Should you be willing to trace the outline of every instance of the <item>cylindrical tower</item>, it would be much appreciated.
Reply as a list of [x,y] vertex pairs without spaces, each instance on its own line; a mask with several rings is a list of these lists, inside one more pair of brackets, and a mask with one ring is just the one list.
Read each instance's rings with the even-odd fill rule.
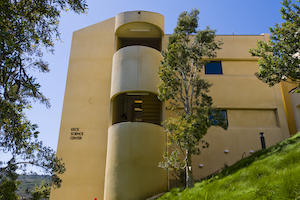
[[167,190],[167,174],[157,166],[162,159],[162,155],[165,150],[166,137],[161,126],[162,116],[162,104],[157,98],[157,86],[159,82],[159,78],[157,74],[160,63],[161,57],[160,53],[162,44],[162,39],[164,32],[164,17],[156,13],[140,11],[120,13],[116,16],[115,31],[115,53],[113,57],[113,61],[111,83],[111,110],[110,119],[111,125],[108,130],[107,153],[104,196],[104,200],[128,200],[143,199]]

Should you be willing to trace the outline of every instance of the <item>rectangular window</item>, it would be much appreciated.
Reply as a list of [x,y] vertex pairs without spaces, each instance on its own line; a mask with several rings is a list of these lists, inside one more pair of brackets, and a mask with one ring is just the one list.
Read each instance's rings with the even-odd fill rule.
[[[217,125],[218,121],[217,116],[214,115],[216,114],[215,111],[213,111],[213,115],[209,117],[209,120],[213,120],[213,125]],[[224,118],[228,126],[228,123],[227,110],[221,110],[221,114],[223,118],[223,120]]]
[[205,66],[205,74],[223,74],[222,72],[222,68],[221,61],[212,61],[208,63]]
[[118,50],[124,47],[137,45],[141,46],[145,46],[153,48],[159,50],[157,51],[161,51],[161,38],[135,38],[119,37],[118,40],[118,44],[117,48]]
[[124,122],[143,122],[152,123],[156,124],[161,125],[162,117],[162,103],[157,97],[157,95],[145,92],[128,92],[130,93],[125,93],[117,95],[113,100],[113,109],[112,124]]

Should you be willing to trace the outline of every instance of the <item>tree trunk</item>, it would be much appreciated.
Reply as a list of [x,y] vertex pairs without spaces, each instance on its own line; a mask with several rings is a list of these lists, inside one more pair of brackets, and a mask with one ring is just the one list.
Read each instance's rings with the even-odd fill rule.
[[191,158],[191,154],[189,150],[187,148],[186,153],[186,162],[185,166],[186,172],[186,188],[190,188],[193,187],[194,183],[192,169],[192,167],[191,162],[192,164]]

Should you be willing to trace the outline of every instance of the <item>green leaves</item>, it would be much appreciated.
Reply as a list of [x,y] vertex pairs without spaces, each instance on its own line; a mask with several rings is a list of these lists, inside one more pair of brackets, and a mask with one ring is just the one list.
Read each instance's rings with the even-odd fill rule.
[[[216,50],[220,49],[221,41],[215,41],[215,30],[206,29],[201,31],[197,31],[198,23],[198,16],[199,12],[196,8],[189,13],[185,12],[181,13],[178,19],[177,27],[174,29],[174,33],[170,36],[166,51],[162,53],[163,60],[158,72],[161,82],[158,87],[159,95],[160,100],[164,100],[169,102],[172,110],[178,110],[183,108],[183,112],[178,112],[178,118],[170,118],[165,121],[163,125],[168,137],[168,143],[169,149],[174,148],[174,151],[164,155],[164,161],[159,164],[160,167],[170,171],[175,170],[178,178],[179,175],[178,171],[185,169],[186,173],[187,181],[186,187],[190,187],[193,179],[191,170],[189,169],[191,165],[191,154],[200,154],[200,148],[208,148],[208,143],[203,140],[203,136],[207,133],[207,129],[212,125],[217,125],[227,129],[227,123],[224,123],[224,119],[220,117],[219,111],[212,113],[212,98],[207,94],[211,85],[208,81],[200,78],[200,73],[205,64],[209,62],[209,59],[216,57]],[[210,119],[210,115],[214,115],[220,122],[216,124]]]
[[167,133],[169,143],[169,147],[170,145],[174,145],[178,147],[183,150],[185,149],[189,149],[193,154],[200,154],[200,150],[198,147],[199,142],[207,132],[207,128],[211,125],[207,124],[209,123],[208,116],[197,116],[183,115],[176,118],[171,118],[167,119],[164,123],[164,128]]
[[[162,81],[158,87],[159,93],[159,98],[162,100],[169,100],[176,101],[173,109],[180,105],[176,102],[179,102],[190,112],[186,114],[191,114],[194,106],[198,106],[198,99],[201,98],[201,91],[208,91],[208,84],[204,86],[199,74],[204,65],[212,58],[216,57],[216,50],[220,49],[221,41],[214,41],[215,35],[215,30],[211,30],[208,28],[202,31],[196,31],[198,24],[198,10],[192,10],[191,13],[184,12],[180,15],[178,23],[173,35],[169,37],[169,42],[166,51],[162,54],[164,59],[159,69],[159,75]],[[196,35],[189,35],[192,33],[196,33]],[[189,96],[192,98],[185,98]]]
[[200,13],[198,9],[191,9],[193,10],[189,13],[186,11],[183,12],[179,15],[177,25],[173,32],[176,34],[189,35],[195,33],[196,33],[196,29],[198,28],[198,17],[199,13]]
[[300,74],[300,58],[299,54],[300,44],[300,15],[299,0],[293,3],[289,0],[283,0],[282,4],[283,6],[280,11],[282,15],[283,23],[279,24],[275,24],[275,27],[270,29],[271,34],[269,42],[258,41],[256,48],[251,48],[249,51],[252,56],[256,56],[261,57],[258,63],[260,67],[259,71],[256,75],[259,79],[271,86],[282,81],[286,81],[290,80],[294,82],[299,84]]
[[[58,26],[61,12],[69,9],[77,13],[83,13],[87,10],[86,0],[61,0],[57,1],[41,0],[0,0],[0,90],[0,153],[10,153],[11,159],[0,167],[0,182],[1,186],[0,195],[0,199],[16,199],[15,190],[17,183],[15,178],[17,169],[25,170],[28,165],[32,165],[37,166],[43,169],[45,173],[55,173],[60,174],[64,172],[65,168],[61,159],[56,158],[55,153],[52,149],[43,146],[42,142],[38,141],[38,136],[37,125],[31,123],[24,114],[24,109],[31,108],[31,101],[39,101],[50,108],[49,100],[40,91],[41,86],[31,72],[37,70],[44,73],[49,72],[49,68],[48,63],[42,60],[42,53],[41,48],[44,47],[51,52],[53,52],[54,42],[59,36]],[[56,174],[51,182],[56,186],[60,187],[60,180]]]
[[8,93],[14,85],[16,89],[12,92],[15,96],[14,100],[18,99],[19,102],[21,98],[32,97],[45,103],[48,104],[45,97],[38,91],[40,86],[33,77],[29,74],[30,70],[38,70],[41,72],[49,72],[48,63],[40,59],[43,55],[41,51],[41,47],[45,47],[51,52],[53,52],[54,41],[52,36],[59,38],[58,28],[61,11],[66,9],[70,9],[78,13],[85,12],[87,6],[85,0],[59,1],[38,0],[36,1],[30,0],[22,1],[17,1],[3,0],[1,5],[0,16],[0,66],[2,71],[0,85],[4,91],[3,93],[9,97]]

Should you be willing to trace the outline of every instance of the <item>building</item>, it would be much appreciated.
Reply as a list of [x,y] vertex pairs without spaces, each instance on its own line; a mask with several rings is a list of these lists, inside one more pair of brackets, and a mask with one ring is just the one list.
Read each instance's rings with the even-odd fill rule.
[[[66,165],[66,172],[61,176],[63,181],[62,187],[51,191],[50,200],[68,199],[79,200],[86,199],[125,200],[144,199],[167,190],[168,180],[172,186],[176,182],[162,170],[157,167],[165,150],[166,137],[160,124],[162,120],[175,115],[172,111],[166,109],[166,103],[157,99],[157,85],[159,81],[157,73],[161,58],[160,51],[164,49],[168,40],[168,35],[164,35],[164,17],[157,13],[142,11],[135,11],[121,13],[114,17],[74,32],[73,37],[57,152],[58,157],[62,157]],[[258,70],[257,59],[248,53],[249,48],[255,46],[257,40],[268,40],[269,34],[261,35],[218,35],[216,39],[222,39],[224,43],[214,63],[218,70],[212,70],[208,65],[201,75],[213,83],[210,94],[213,98],[215,107],[221,108],[227,117],[229,126],[227,131],[217,127],[212,127],[204,139],[210,143],[210,148],[204,150],[201,155],[193,157],[193,170],[195,179],[199,179],[239,160],[253,151],[261,149],[260,132],[264,133],[267,147],[289,137],[289,129],[286,117],[280,86],[270,87],[257,79],[253,74]]]
[[298,132],[300,131],[300,94],[295,92],[295,90],[298,86],[298,83],[294,83],[291,81],[287,81],[289,82],[281,82],[280,84],[280,88],[282,93],[284,106],[288,124],[290,134],[293,135]]

